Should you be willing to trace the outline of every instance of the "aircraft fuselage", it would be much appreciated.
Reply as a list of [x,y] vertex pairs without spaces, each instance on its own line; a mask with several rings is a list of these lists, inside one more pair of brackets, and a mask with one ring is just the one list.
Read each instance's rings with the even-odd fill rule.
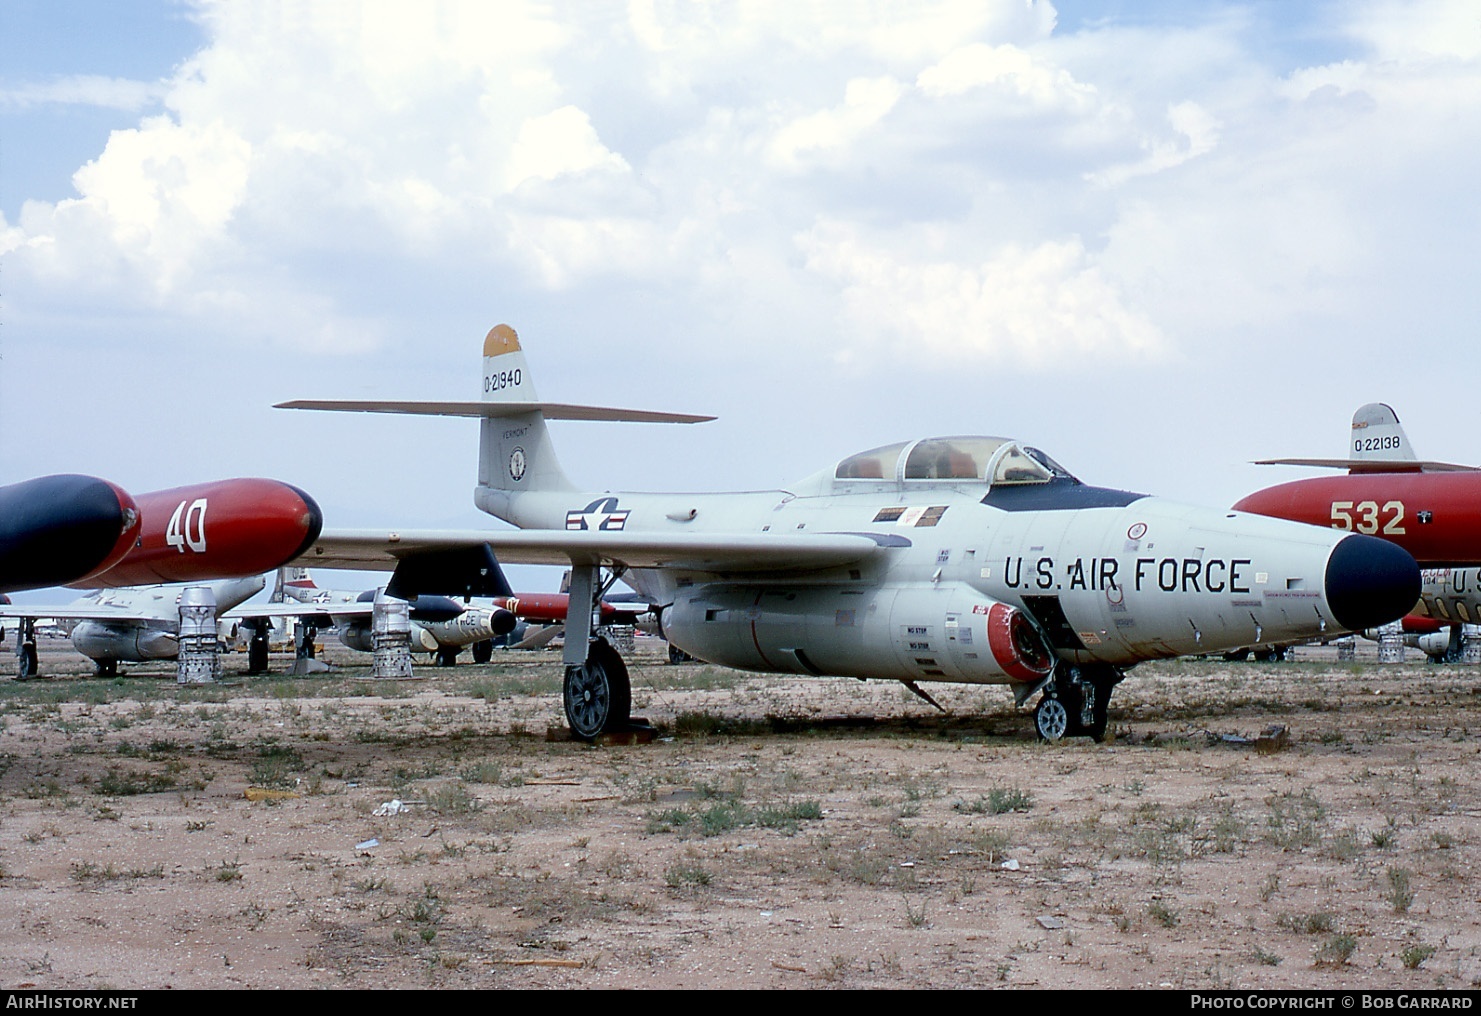
[[673,567],[633,572],[624,577],[652,601],[664,605],[663,631],[676,646],[701,659],[751,670],[980,683],[1037,681],[1039,668],[1018,671],[990,648],[993,603],[1027,612],[1058,658],[1073,663],[1133,664],[1140,661],[1228,649],[1259,642],[1295,640],[1368,626],[1375,612],[1395,616],[1403,611],[1368,598],[1346,552],[1333,554],[1349,534],[1245,514],[1197,507],[1148,496],[1065,483],[1049,488],[987,492],[982,485],[933,485],[912,490],[849,489],[813,494],[785,490],[733,494],[488,493],[486,506],[523,528],[594,528],[608,531],[764,533],[784,541],[792,532],[868,535],[887,550],[852,566],[820,571],[737,576]]

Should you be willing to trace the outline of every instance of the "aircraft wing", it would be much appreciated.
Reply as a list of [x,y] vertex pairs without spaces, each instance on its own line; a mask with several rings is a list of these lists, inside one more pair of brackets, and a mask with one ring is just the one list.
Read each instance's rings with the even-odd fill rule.
[[891,547],[910,547],[909,539],[895,534],[833,533],[658,534],[626,532],[539,530],[326,530],[293,564],[300,566],[362,570],[393,570],[401,560],[425,553],[488,547],[502,563],[623,566],[631,568],[677,568],[730,574],[811,571],[848,565],[881,553]]
[[353,618],[370,618],[373,614],[373,602],[340,603],[286,602],[274,603],[242,604],[221,614],[221,618],[247,618],[278,617],[315,618],[336,625]]
[[122,621],[146,622],[171,619],[168,615],[161,615],[160,611],[128,607],[92,604],[83,606],[44,606],[8,605],[0,606],[0,618],[17,618],[75,620],[91,620],[103,622]]

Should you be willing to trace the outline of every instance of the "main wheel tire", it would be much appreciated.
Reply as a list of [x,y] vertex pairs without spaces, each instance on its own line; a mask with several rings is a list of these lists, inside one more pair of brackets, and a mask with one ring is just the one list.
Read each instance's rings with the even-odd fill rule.
[[471,650],[472,661],[476,664],[487,664],[491,660],[493,653],[493,640],[488,639],[473,643]]
[[36,647],[34,643],[24,643],[18,648],[17,659],[17,677],[22,680],[36,677],[39,673],[39,661]]
[[456,665],[457,657],[460,651],[460,647],[453,647],[451,648],[441,648],[436,651],[435,656],[437,665],[443,667],[451,667]]
[[626,727],[630,719],[631,701],[630,681],[627,669],[619,654],[602,638],[591,643],[585,664],[568,666],[563,684],[563,702],[570,729],[577,738],[590,741],[602,733]]
[[111,678],[118,676],[118,662],[120,661],[113,659],[95,661],[95,677]]
[[1046,694],[1040,701],[1034,712],[1034,721],[1036,733],[1040,739],[1051,743],[1059,741],[1069,733],[1071,716],[1065,702],[1058,697]]
[[265,638],[254,637],[249,640],[248,647],[248,675],[260,675],[267,672],[269,659],[269,641]]

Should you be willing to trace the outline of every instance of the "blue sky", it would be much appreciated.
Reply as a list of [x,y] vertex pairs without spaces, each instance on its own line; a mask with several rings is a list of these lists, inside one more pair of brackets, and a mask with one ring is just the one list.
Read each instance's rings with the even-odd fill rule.
[[1220,505],[1299,472],[1249,466],[1255,457],[1341,454],[1352,409],[1370,400],[1391,402],[1423,456],[1481,462],[1467,380],[1477,376],[1477,164],[1481,159],[1481,30],[1469,3],[1035,3],[622,5],[7,3],[0,25],[0,480],[60,471],[94,472],[140,491],[230,475],[280,476],[315,493],[333,525],[475,525],[472,424],[273,412],[271,403],[301,397],[472,398],[481,335],[500,320],[518,328],[544,398],[715,413],[721,420],[696,428],[562,424],[557,438],[569,474],[597,489],[776,488],[858,449],[931,433],[1004,433],[1034,442],[1088,481]]

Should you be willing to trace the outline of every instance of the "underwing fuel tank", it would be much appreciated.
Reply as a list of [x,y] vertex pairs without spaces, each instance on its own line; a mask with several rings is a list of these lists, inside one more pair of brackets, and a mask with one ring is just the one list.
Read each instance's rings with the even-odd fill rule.
[[[515,596],[493,598],[494,605],[513,613],[518,619],[540,624],[563,623],[567,617],[569,597],[567,593],[522,593]],[[631,610],[604,600],[599,605],[598,624],[603,625],[632,624],[651,609],[647,604],[634,604],[639,609]]]
[[498,607],[489,608],[469,605],[456,617],[448,620],[423,622],[421,626],[421,646],[428,651],[435,651],[440,648],[459,647],[506,635],[513,631],[519,621],[511,611]]
[[39,478],[0,487],[0,592],[22,590],[74,582],[112,567],[127,554],[139,534],[141,513],[133,497],[107,481],[88,476],[67,474]]
[[663,614],[663,627],[669,641],[691,655],[710,662],[749,670],[896,679],[906,674],[920,679],[981,684],[1038,683],[1053,670],[1054,657],[1030,620],[1016,607],[988,598],[966,584],[909,584],[863,591],[846,587],[786,589],[711,585],[691,590]]
[[323,525],[322,511],[312,497],[295,486],[269,479],[237,477],[138,495],[136,501],[142,520],[136,540],[123,559],[104,572],[70,583],[76,588],[103,588],[243,577],[270,571],[302,554],[318,537]]

